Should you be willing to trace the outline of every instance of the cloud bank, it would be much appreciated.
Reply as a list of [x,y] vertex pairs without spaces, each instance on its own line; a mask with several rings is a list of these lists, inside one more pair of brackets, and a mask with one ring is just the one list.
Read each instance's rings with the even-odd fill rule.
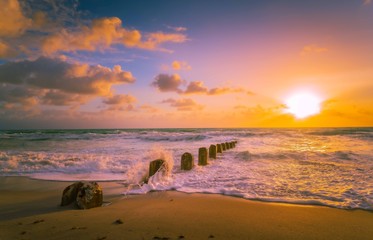
[[[80,105],[95,97],[107,97],[113,95],[112,86],[123,84],[133,83],[135,80],[131,72],[123,71],[119,65],[115,66],[111,69],[100,65],[92,65],[77,63],[71,63],[55,58],[41,57],[33,61],[27,60],[16,62],[10,62],[0,65],[0,90],[1,94],[0,103],[5,104],[16,104],[25,106],[38,104],[62,106]],[[107,104],[113,103],[115,99],[108,99]]]
[[171,74],[173,75],[165,74],[158,74],[155,78],[151,85],[156,88],[161,92],[175,92],[179,94],[188,95],[196,94],[205,95],[218,95],[232,93],[246,93],[249,95],[253,95],[252,91],[248,91],[243,88],[217,87],[210,89],[206,87],[202,81],[192,81],[188,83],[186,89],[182,91],[181,86],[188,82],[182,79],[178,74]]

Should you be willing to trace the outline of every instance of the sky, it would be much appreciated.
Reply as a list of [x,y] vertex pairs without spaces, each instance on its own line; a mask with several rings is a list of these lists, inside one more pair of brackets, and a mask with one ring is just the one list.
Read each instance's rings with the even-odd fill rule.
[[[120,1],[102,0],[0,0],[0,129],[65,128],[162,128],[283,127],[344,127],[373,126],[373,2],[369,0],[312,0],[308,1],[274,0],[263,1],[195,0]],[[312,98],[317,106],[312,106]],[[294,103],[298,110],[293,110]]]

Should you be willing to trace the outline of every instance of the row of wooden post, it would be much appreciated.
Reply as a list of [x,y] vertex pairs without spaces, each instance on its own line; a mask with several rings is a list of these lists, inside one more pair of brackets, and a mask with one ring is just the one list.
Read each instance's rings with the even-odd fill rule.
[[[199,148],[198,155],[198,165],[199,165],[203,166],[208,164],[208,158],[215,159],[216,159],[217,155],[217,154],[235,147],[237,143],[237,141],[232,141],[230,142],[221,143],[214,145],[215,144],[210,145],[209,149],[207,151],[207,147],[203,147]],[[184,170],[191,170],[194,166],[194,158],[192,154],[188,152],[185,152],[181,157],[181,169]],[[149,174],[148,178],[149,178],[155,174],[163,165],[164,167],[165,161],[162,159],[156,159],[158,160],[151,161],[149,165]],[[144,181],[146,182],[149,180],[147,179]]]
[[[216,159],[217,157],[217,153],[221,153],[226,150],[228,150],[235,147],[237,141],[234,141],[230,142],[221,143],[214,145],[215,144],[210,145],[208,151],[206,147],[199,148],[198,155],[198,165],[199,165],[203,166],[208,164],[208,159]],[[193,168],[194,164],[194,159],[192,154],[188,152],[185,152],[181,157],[181,169],[184,170],[190,170]]]

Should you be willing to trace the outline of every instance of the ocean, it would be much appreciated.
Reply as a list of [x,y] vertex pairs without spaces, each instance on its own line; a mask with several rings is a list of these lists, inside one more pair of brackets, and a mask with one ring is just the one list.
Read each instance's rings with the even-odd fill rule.
[[[90,180],[101,181],[118,181],[123,187],[120,193],[125,194],[143,194],[155,190],[173,190],[190,193],[215,193],[255,200],[329,206],[346,209],[358,209],[373,210],[373,128],[324,128],[246,129],[95,129],[73,130],[0,130],[0,176],[26,176],[31,178],[58,181]],[[198,148],[234,140],[238,141],[236,147],[219,154],[216,160],[210,159],[208,166],[198,166]],[[164,158],[171,168],[166,176],[155,174],[147,184],[140,184],[141,179],[147,174],[149,162],[159,158]],[[191,171],[180,171],[180,159],[183,152],[189,152],[194,156],[195,166]]]

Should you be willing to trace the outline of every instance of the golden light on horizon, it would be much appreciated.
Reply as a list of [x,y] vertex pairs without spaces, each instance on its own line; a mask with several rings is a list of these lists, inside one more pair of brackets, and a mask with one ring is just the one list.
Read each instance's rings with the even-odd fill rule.
[[285,105],[286,103],[287,108],[286,112],[293,114],[296,118],[300,119],[304,118],[320,113],[320,104],[322,101],[320,97],[319,97],[315,94],[311,92],[297,92],[285,100]]

